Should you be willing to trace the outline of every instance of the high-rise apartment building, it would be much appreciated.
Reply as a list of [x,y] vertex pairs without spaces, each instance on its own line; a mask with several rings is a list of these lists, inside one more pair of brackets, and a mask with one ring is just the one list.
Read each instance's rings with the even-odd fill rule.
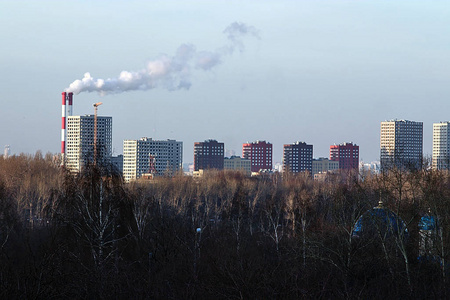
[[250,143],[244,143],[242,150],[242,157],[251,161],[251,172],[257,172],[261,170],[272,170],[272,144],[265,141],[258,141]]
[[385,170],[394,167],[412,169],[418,169],[422,167],[423,153],[423,123],[419,122],[404,120],[392,120],[381,122],[380,143],[380,158],[381,170]]
[[112,156],[110,159],[111,164],[114,168],[115,170],[121,174],[123,174],[123,155],[121,154],[122,155]]
[[203,142],[194,142],[194,171],[198,171],[202,169],[216,169],[220,170],[224,169],[224,143],[221,143],[211,139]]
[[10,145],[5,145],[3,158],[5,159],[9,158],[10,154]]
[[438,123],[433,123],[433,135],[432,158],[432,168],[440,170],[449,170],[450,166],[450,122],[442,122]]
[[304,142],[296,142],[292,144],[285,144],[283,152],[283,171],[288,172],[296,173],[306,171],[310,172],[312,174],[313,147],[313,145],[309,145]]
[[138,140],[123,140],[123,174],[125,182],[129,182],[138,179],[144,174],[150,173],[154,176],[160,176],[165,175],[172,176],[177,172],[182,169],[182,160],[183,146],[181,141],[171,140],[155,140],[145,137]]
[[112,153],[112,117],[98,116],[97,119],[97,130],[96,147],[94,147],[94,115],[86,115],[84,116],[71,116],[67,117],[67,131],[66,154],[66,167],[73,172],[80,172],[87,163],[94,161],[94,152],[97,152],[96,163],[108,163]]
[[339,170],[358,170],[359,166],[359,146],[355,144],[351,143],[344,143],[337,145],[330,145],[330,161],[339,161]]

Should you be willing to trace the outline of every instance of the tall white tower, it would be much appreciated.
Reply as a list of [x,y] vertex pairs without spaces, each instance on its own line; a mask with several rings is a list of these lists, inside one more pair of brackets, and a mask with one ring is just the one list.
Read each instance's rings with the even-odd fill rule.
[[4,152],[4,159],[7,159],[10,155],[10,145],[5,145]]
[[448,170],[450,166],[449,161],[450,163],[450,122],[442,122],[438,123],[433,123],[433,136],[432,159],[432,168],[440,170]]
[[[95,130],[94,131],[95,120],[94,115],[87,115],[83,116],[67,116],[67,131],[66,154],[66,167],[73,172],[80,172],[87,163],[94,161],[94,155],[95,149],[94,145],[95,137],[94,138]],[[112,117],[98,116],[97,119],[97,161],[100,162],[109,160],[112,154]]]
[[381,121],[380,140],[380,157],[381,169],[384,170],[394,167],[401,168],[413,168],[417,169],[421,168],[423,157],[423,123],[419,122],[404,120],[391,120],[382,122]]

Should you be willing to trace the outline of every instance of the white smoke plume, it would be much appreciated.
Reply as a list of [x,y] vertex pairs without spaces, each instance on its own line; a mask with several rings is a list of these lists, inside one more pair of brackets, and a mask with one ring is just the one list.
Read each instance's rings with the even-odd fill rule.
[[104,79],[92,77],[90,73],[85,73],[83,78],[75,80],[65,91],[77,94],[84,92],[97,92],[102,95],[138,90],[147,90],[159,87],[172,91],[182,89],[189,89],[191,85],[190,77],[193,70],[201,70],[206,71],[210,70],[221,63],[225,57],[232,54],[236,49],[242,52],[244,48],[242,38],[249,36],[259,38],[258,32],[254,27],[238,22],[234,22],[227,27],[224,31],[228,39],[228,44],[213,51],[197,51],[194,45],[190,44],[181,44],[173,56],[163,55],[147,63],[144,69],[133,71],[122,71],[117,78],[112,78]]

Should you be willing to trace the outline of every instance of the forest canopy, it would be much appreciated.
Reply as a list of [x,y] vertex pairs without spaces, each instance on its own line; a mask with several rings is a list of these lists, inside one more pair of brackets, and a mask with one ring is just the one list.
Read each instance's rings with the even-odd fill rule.
[[[322,298],[449,298],[450,204],[450,176],[448,172],[425,169],[411,172],[395,169],[380,174],[364,173],[345,173],[328,176],[324,181],[315,181],[307,174],[277,174],[255,178],[246,177],[241,172],[213,171],[198,179],[182,175],[124,184],[121,175],[111,169],[89,166],[80,174],[73,175],[61,168],[51,154],[43,155],[38,151],[34,156],[20,155],[0,160],[0,299],[33,298],[38,299],[61,298],[173,298],[177,299]],[[407,234],[391,234],[377,225],[367,234],[357,237],[352,233],[360,216],[379,205],[380,200],[385,208],[400,218],[407,228]],[[423,217],[434,220],[435,224],[424,232]]]

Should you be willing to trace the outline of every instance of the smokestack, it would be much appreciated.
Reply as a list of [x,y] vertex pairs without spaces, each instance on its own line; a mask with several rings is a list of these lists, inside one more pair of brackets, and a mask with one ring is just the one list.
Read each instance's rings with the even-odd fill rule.
[[66,92],[62,92],[62,119],[61,138],[61,165],[64,166],[65,164],[65,151],[66,133]]
[[68,116],[72,116],[73,114],[73,108],[72,104],[73,98],[73,94],[74,93],[70,92],[68,94]]

